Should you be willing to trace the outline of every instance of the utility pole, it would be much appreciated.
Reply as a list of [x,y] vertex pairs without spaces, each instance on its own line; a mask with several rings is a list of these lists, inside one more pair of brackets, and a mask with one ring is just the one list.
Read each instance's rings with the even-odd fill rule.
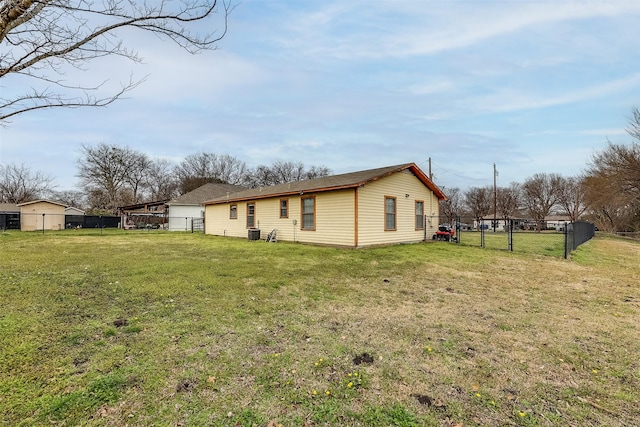
[[429,157],[428,161],[428,165],[429,179],[432,180],[433,180],[432,169],[431,157]]
[[493,175],[494,186],[493,184],[494,190],[494,212],[493,225],[493,229],[494,233],[496,232],[497,212],[497,177],[498,173],[496,169],[496,165],[494,162],[493,167]]

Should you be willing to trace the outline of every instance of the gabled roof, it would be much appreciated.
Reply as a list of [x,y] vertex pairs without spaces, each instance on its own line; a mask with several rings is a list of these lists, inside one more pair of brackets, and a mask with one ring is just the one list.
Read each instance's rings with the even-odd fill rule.
[[86,212],[84,210],[71,206],[69,206],[65,208],[65,213],[73,212],[77,212],[79,216],[80,215],[85,215]]
[[44,199],[41,199],[37,200],[21,203],[16,206],[20,207],[25,206],[32,204],[39,203],[47,203],[56,205],[61,206],[66,208],[68,205],[58,202]]
[[235,202],[308,193],[313,193],[346,189],[356,188],[393,174],[407,170],[411,172],[441,200],[446,200],[446,196],[442,192],[414,162],[398,165],[331,176],[264,187],[246,190],[225,196],[212,199],[204,204],[208,205]]
[[237,185],[220,183],[207,183],[196,189],[170,201],[167,205],[203,205],[206,201],[247,189],[246,187]]

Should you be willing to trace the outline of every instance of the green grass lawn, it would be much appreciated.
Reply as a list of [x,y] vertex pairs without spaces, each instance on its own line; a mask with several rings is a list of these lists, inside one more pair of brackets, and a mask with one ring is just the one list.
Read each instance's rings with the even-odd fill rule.
[[600,236],[580,247],[569,260],[543,254],[497,251],[440,242],[354,250],[214,237],[201,234],[72,230],[45,234],[12,232],[0,234],[0,426],[324,426],[347,425],[378,426],[556,426],[640,426],[640,243]]

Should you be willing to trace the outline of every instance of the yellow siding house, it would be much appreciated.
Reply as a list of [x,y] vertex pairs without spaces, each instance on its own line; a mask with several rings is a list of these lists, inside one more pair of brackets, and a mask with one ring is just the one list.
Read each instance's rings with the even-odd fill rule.
[[247,238],[259,231],[263,239],[274,229],[278,240],[348,247],[362,247],[387,244],[419,242],[431,238],[438,226],[425,221],[425,216],[439,216],[439,200],[447,200],[444,194],[415,163],[398,165],[242,191],[205,202],[205,234]]

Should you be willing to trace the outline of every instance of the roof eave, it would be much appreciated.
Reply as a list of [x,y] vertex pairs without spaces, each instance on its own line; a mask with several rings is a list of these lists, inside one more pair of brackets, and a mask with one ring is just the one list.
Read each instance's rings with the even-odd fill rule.
[[439,200],[444,201],[448,200],[448,199],[439,187],[414,163],[408,166],[412,171],[434,194]]
[[210,205],[241,202],[278,197],[284,197],[298,195],[357,188],[404,170],[409,169],[426,187],[430,189],[439,200],[447,200],[447,198],[435,183],[414,163],[407,163],[394,168],[380,174],[358,182],[346,184],[314,188],[306,190],[300,190],[273,192],[268,192],[264,194],[251,194],[246,196],[236,197],[232,195],[226,197],[213,199],[204,203],[205,206]]

